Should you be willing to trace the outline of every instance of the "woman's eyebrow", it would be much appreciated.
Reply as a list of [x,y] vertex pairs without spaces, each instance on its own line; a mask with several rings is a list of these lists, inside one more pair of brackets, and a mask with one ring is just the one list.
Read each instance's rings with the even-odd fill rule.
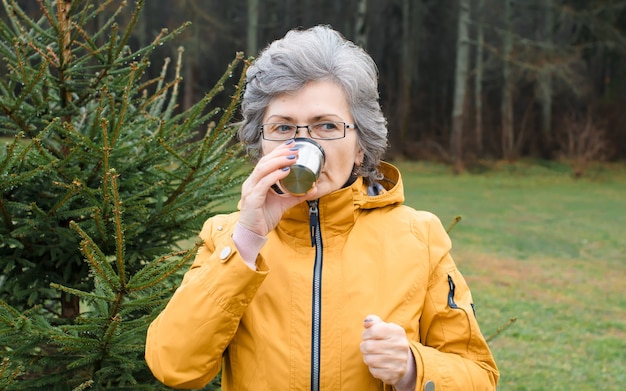
[[[314,123],[323,120],[328,119],[337,120],[343,118],[338,115],[333,113],[328,113],[326,114],[321,114],[310,117],[308,123]],[[294,123],[293,117],[286,115],[277,114],[273,114],[267,118],[264,122],[271,122],[282,121],[290,123]]]
[[266,121],[270,121],[271,120],[275,121],[280,120],[288,122],[293,122],[292,119],[292,117],[275,114],[268,117]]
[[342,118],[338,115],[336,114],[329,114],[331,113],[327,114],[318,115],[314,117],[312,117],[312,121],[317,121],[328,118],[333,117],[337,119],[338,119]]

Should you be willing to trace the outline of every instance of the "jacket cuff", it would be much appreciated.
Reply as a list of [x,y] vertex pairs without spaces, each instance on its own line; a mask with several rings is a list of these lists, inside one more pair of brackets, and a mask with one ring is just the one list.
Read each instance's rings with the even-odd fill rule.
[[232,239],[244,262],[253,270],[257,270],[256,263],[257,258],[261,249],[267,241],[267,238],[259,235],[249,230],[237,222],[232,235]]
[[441,353],[434,348],[428,347],[416,342],[411,342],[411,349],[415,358],[417,375],[416,382],[416,390],[423,390],[426,383],[431,382],[440,387],[447,383],[446,379],[447,377],[446,372],[449,364],[442,360],[441,359]]

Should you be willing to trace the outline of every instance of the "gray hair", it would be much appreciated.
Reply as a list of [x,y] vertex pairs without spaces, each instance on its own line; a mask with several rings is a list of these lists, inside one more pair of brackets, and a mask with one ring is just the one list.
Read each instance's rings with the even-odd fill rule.
[[265,112],[271,100],[278,95],[299,90],[309,81],[328,80],[334,82],[345,91],[352,116],[357,127],[358,143],[364,154],[363,164],[356,168],[355,174],[364,177],[366,183],[371,184],[383,178],[377,168],[387,148],[387,123],[379,103],[378,82],[378,69],[372,58],[362,49],[328,26],[318,26],[305,30],[291,30],[283,38],[273,42],[263,50],[248,69],[246,75],[246,86],[241,105],[243,120],[238,131],[239,138],[246,146],[249,155],[255,163],[261,156],[261,138],[260,129]]

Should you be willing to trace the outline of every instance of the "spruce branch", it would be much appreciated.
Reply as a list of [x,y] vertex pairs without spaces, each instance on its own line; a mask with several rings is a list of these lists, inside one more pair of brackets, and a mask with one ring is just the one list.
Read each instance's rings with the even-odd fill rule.
[[120,287],[121,291],[126,289],[126,275],[124,257],[125,242],[124,237],[124,228],[122,222],[122,202],[120,198],[118,180],[119,175],[112,169],[110,173],[111,179],[111,188],[114,208],[113,209],[115,221],[116,253],[116,261],[119,280],[121,285]]
[[51,288],[65,292],[71,295],[78,296],[82,298],[94,300],[113,301],[110,297],[104,295],[100,295],[90,292],[86,292],[82,290],[70,288],[61,284],[51,283],[50,286]]
[[[127,45],[130,38],[131,38],[134,28],[138,21],[142,9],[144,5],[145,0],[136,0],[135,5],[135,10],[131,13],[131,17],[125,32],[120,41],[119,47],[119,51],[116,54],[116,58],[119,56],[121,49]],[[126,2],[124,2],[124,6],[126,6]],[[119,9],[121,10],[121,6]]]
[[96,231],[101,241],[104,242],[105,236],[105,232],[106,228],[104,222],[104,217],[101,208],[95,207],[92,216],[94,220],[95,226]]
[[[90,56],[86,56],[83,59],[76,62],[75,65],[79,65],[84,62],[90,57],[95,58],[101,63],[107,63],[108,60],[110,64],[110,59],[107,60],[100,55],[105,51],[104,47],[98,47],[95,41],[97,38],[97,36],[91,36],[82,28],[80,24],[73,23],[73,27],[80,37],[84,42],[76,41],[75,44],[87,52]],[[105,73],[98,78],[99,80],[107,74]],[[92,86],[99,84],[100,83],[95,83]]]
[[[8,104],[1,103],[0,108],[5,115],[10,119],[14,127],[23,132],[30,137],[35,137],[34,129],[31,129],[25,121],[28,118],[20,117],[22,105],[18,104],[14,104],[10,108]],[[20,73],[16,78],[25,78],[24,74],[17,70],[16,67],[9,65],[9,72]],[[5,90],[5,94],[12,97],[13,93],[13,88],[9,85],[2,89]],[[17,62],[18,60],[21,69],[24,59],[19,56],[19,51],[16,49],[17,57]],[[27,95],[21,93],[18,99],[23,101]],[[45,68],[45,63],[42,63],[41,68]]]
[[[95,114],[92,117],[91,123],[88,126],[89,131],[86,132],[85,137],[90,140],[95,140],[100,133],[99,130],[104,125],[102,122],[106,103],[108,95],[106,86],[104,86],[99,94],[99,98],[97,102],[97,107],[93,110]],[[100,147],[94,144],[92,148],[97,151]],[[94,173],[98,170],[94,169]]]
[[[179,76],[172,81],[165,84],[163,84],[167,70],[167,68],[171,60],[166,58],[163,66],[161,75],[158,79],[157,90],[153,95],[145,100],[137,109],[141,111],[147,111],[152,116],[161,116],[163,104],[165,103],[167,97],[167,93],[171,88],[177,89],[179,82],[182,80]],[[141,86],[142,90],[147,86]],[[163,117],[167,118],[167,114]]]
[[157,142],[178,162],[183,166],[190,169],[190,170],[194,170],[197,166],[191,162],[184,156],[174,147],[169,144],[164,138],[158,136]]
[[6,325],[10,326],[14,326],[13,319],[17,319],[22,316],[19,311],[16,310],[0,299],[0,322]]
[[90,379],[82,383],[78,386],[72,389],[72,391],[84,391],[92,387],[94,382],[94,381]]
[[[26,14],[19,6],[15,1],[3,0],[4,7],[10,17],[8,18],[10,22],[14,29],[20,31],[19,37],[23,39],[29,36],[28,29],[23,26],[20,22],[21,21],[25,22],[28,26],[29,29],[33,29],[36,33],[43,34],[46,32],[31,19]],[[42,1],[38,0],[40,2]]]
[[53,184],[67,189],[67,193],[51,208],[48,212],[48,215],[52,215],[54,214],[71,199],[82,190],[83,184],[78,180],[74,180],[70,185],[56,181],[53,182]]
[[103,145],[101,151],[102,149],[102,193],[103,197],[102,202],[102,212],[105,217],[108,216],[109,207],[110,203],[110,194],[109,190],[110,178],[109,172],[110,174],[109,163],[110,159],[111,149],[109,141],[108,126],[108,120],[104,118],[100,120],[100,124],[102,131],[102,141]]
[[[185,188],[192,180],[196,174],[199,165],[190,166],[191,169],[186,177],[167,199],[164,204],[166,206],[176,200],[183,193]],[[217,89],[223,89],[223,86],[227,79],[232,76],[232,73],[237,65],[241,62],[243,55],[242,53],[238,53],[234,60],[230,63],[222,77],[217,82],[216,86],[222,86]],[[233,111],[238,101],[238,96],[236,96],[231,99],[231,103],[228,109],[222,117],[218,129],[222,130],[225,124],[232,116]],[[202,103],[207,104],[214,97],[211,93],[206,96]],[[205,153],[206,149],[202,149],[199,157],[198,162],[204,161]],[[215,87],[212,91],[218,92]],[[159,141],[163,144],[165,142]]]
[[[65,332],[55,327],[48,336],[49,339],[56,344],[59,352],[64,354],[75,353],[73,354],[79,353],[88,347],[90,353],[83,355],[83,358],[90,357],[92,352],[99,347],[100,343],[96,338],[90,337],[87,338],[76,334],[72,328],[68,328]],[[68,369],[74,368],[85,365],[74,362],[68,365]]]
[[[113,316],[108,319],[110,319],[108,323],[105,331],[102,338],[100,347],[101,351],[101,359],[96,363],[95,367],[95,371],[98,371],[102,366],[102,361],[107,354],[110,348],[111,342],[119,327],[122,319],[119,313],[116,312],[118,308],[115,308],[113,312]],[[121,299],[121,293],[120,293],[116,302],[117,304]]]
[[176,82],[173,87],[170,100],[168,105],[164,113],[164,118],[170,118],[174,110],[177,106],[179,92],[180,82],[182,79],[181,72],[183,59],[184,47],[180,46],[177,51],[177,61],[175,69],[175,78]]
[[[48,162],[52,166],[56,165],[60,161],[59,156],[61,156],[59,151],[51,145],[43,146],[42,140],[46,135],[49,131],[50,127],[47,127],[35,137],[31,138],[31,142],[32,146],[34,146],[38,153],[39,157]],[[58,121],[54,121],[50,124],[53,125],[58,124]]]
[[56,20],[50,20],[52,27],[58,29],[57,37],[59,38],[58,47],[60,56],[59,67],[62,71],[70,63],[71,49],[71,16],[72,7],[76,7],[76,3],[72,4],[72,0],[57,0],[57,11]]
[[123,94],[121,98],[121,106],[117,108],[118,115],[114,118],[116,122],[113,125],[113,132],[109,142],[112,149],[116,144],[122,131],[122,127],[125,123],[126,117],[129,113],[128,113],[131,102],[133,91],[133,86],[136,81],[137,71],[138,67],[136,62],[133,62],[130,66],[130,71],[127,82],[123,89]]
[[[19,157],[16,159],[12,158],[15,156],[16,150],[19,146],[21,142],[24,137],[24,132],[20,132],[14,137],[12,142],[6,145],[6,154],[3,160],[0,164],[0,172],[7,172],[9,164],[17,159],[19,162]],[[6,185],[2,182],[0,182],[0,185]],[[26,153],[23,149],[22,155]],[[3,188],[2,190],[7,190]]]
[[[37,73],[33,75],[29,72],[27,77],[25,73],[21,76],[28,82],[24,84],[24,88],[21,90],[19,95],[13,104],[13,107],[8,109],[8,114],[13,113],[24,104],[25,100],[35,94],[33,92],[36,86],[40,84],[45,75],[46,63],[42,62]],[[31,129],[26,129],[27,132]]]
[[70,228],[74,229],[81,236],[82,240],[80,245],[81,251],[93,271],[114,290],[119,289],[121,285],[119,278],[107,260],[105,255],[87,233],[83,231],[77,223],[71,220],[70,224]]
[[[238,105],[239,100],[239,96],[243,90],[243,88],[245,81],[245,76],[249,63],[244,61],[244,68],[241,73],[239,81],[235,87],[236,91],[234,96],[232,98],[229,105],[222,116],[219,123],[217,125],[217,129],[223,129],[230,120],[231,120]],[[228,73],[221,77],[224,79],[222,82],[223,83],[227,80],[223,77],[231,78],[235,67],[240,63],[243,58],[243,52],[237,52],[235,59],[231,63],[227,69]]]
[[9,358],[4,357],[0,363],[0,389],[2,390],[7,389],[7,387],[14,383],[17,378],[23,373],[24,367],[20,365],[16,367],[12,367],[12,364]]
[[164,255],[153,261],[146,264],[145,266],[132,276],[127,285],[128,291],[137,291],[151,288],[164,281],[178,272],[193,259],[202,243],[198,241],[193,248],[187,250]]

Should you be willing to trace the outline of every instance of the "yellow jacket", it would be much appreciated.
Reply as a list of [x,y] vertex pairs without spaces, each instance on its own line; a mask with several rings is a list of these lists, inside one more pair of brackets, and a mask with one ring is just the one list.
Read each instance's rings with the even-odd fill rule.
[[495,390],[499,374],[495,363],[474,316],[470,291],[449,253],[451,242],[439,220],[434,215],[403,206],[404,197],[400,174],[394,166],[383,163],[385,191],[370,197],[360,178],[352,185],[321,198],[318,205],[319,230],[312,244],[310,208],[305,202],[290,209],[271,233],[257,260],[257,271],[250,269],[241,258],[231,237],[239,213],[216,216],[206,222],[200,234],[204,242],[195,261],[167,306],[149,327],[146,348],[146,361],[154,374],[162,383],[179,388],[202,388],[222,369],[222,390],[309,390],[313,381],[318,382],[320,390],[377,390],[392,389],[371,376],[359,350],[364,317],[377,313],[384,321],[398,323],[406,330],[417,365],[417,390],[422,390],[426,381],[434,381],[437,390]]

